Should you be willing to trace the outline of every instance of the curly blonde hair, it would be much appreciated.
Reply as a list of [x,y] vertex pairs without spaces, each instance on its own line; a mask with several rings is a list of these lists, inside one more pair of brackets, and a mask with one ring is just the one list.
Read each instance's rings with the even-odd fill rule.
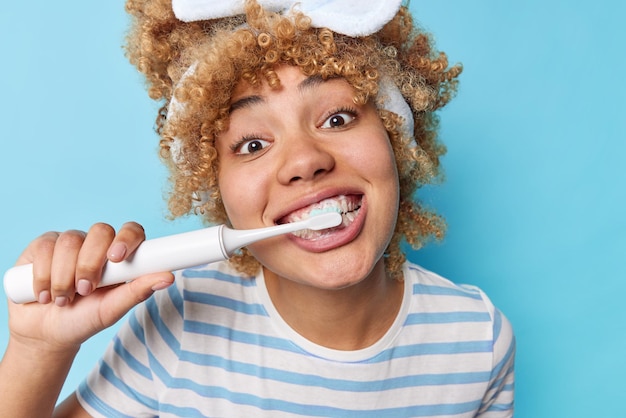
[[[420,204],[414,193],[421,186],[441,179],[440,159],[446,148],[437,139],[438,118],[434,112],[449,102],[456,90],[458,76],[463,68],[459,65],[449,67],[446,54],[434,50],[430,35],[416,27],[406,7],[401,7],[395,17],[375,34],[356,38],[336,33],[328,29],[311,27],[308,17],[298,13],[286,16],[266,11],[253,0],[246,0],[245,14],[229,18],[183,23],[173,15],[171,0],[127,0],[126,9],[134,18],[127,39],[127,57],[146,78],[150,97],[162,102],[156,125],[160,138],[160,155],[170,170],[171,188],[168,208],[174,218],[194,212],[200,214],[207,223],[228,223],[217,182],[219,161],[214,142],[217,135],[228,128],[230,99],[235,86],[243,80],[253,85],[266,81],[272,87],[281,85],[274,68],[283,64],[298,66],[306,76],[343,77],[355,90],[354,103],[363,104],[371,100],[377,100],[381,75],[396,84],[414,114],[414,139],[401,133],[402,118],[377,104],[379,114],[388,133],[395,155],[399,175],[400,199],[398,219],[392,239],[385,253],[387,270],[392,277],[401,278],[405,256],[401,249],[402,238],[416,250],[432,237],[441,239],[446,228],[443,219]],[[230,259],[239,271],[251,275],[258,270],[259,264],[246,250]],[[177,105],[184,106],[184,112],[167,115],[175,91]]]

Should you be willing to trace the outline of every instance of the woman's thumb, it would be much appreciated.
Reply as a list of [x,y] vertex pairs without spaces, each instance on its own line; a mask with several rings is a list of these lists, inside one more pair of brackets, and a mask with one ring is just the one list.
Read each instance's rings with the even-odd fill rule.
[[102,301],[103,305],[107,307],[101,318],[102,321],[106,327],[110,326],[116,322],[135,306],[149,298],[154,292],[169,287],[174,281],[174,274],[167,272],[144,275],[143,276],[124,284],[109,290]]

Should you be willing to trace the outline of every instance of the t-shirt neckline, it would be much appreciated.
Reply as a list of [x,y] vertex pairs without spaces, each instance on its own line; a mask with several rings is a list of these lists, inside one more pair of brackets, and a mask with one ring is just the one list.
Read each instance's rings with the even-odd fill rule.
[[404,281],[403,296],[401,306],[392,324],[385,334],[377,341],[373,344],[362,349],[349,351],[329,348],[315,343],[309,340],[291,328],[279,313],[272,301],[269,294],[262,268],[256,276],[256,284],[257,294],[260,302],[266,311],[272,323],[282,337],[286,338],[311,355],[333,361],[342,362],[360,362],[365,361],[374,357],[390,346],[397,336],[406,320],[407,315],[409,311],[412,290],[410,282],[410,277],[405,266],[403,270],[404,276]]

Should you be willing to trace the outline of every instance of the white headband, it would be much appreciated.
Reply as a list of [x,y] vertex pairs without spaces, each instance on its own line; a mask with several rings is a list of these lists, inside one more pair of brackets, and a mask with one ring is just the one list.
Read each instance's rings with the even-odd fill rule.
[[[378,31],[394,17],[402,4],[402,0],[256,0],[263,8],[275,12],[287,12],[295,6],[298,10],[311,19],[312,27],[325,27],[342,34],[355,37],[369,35]],[[178,19],[186,22],[221,18],[243,14],[244,10],[245,0],[172,0],[173,11]]]

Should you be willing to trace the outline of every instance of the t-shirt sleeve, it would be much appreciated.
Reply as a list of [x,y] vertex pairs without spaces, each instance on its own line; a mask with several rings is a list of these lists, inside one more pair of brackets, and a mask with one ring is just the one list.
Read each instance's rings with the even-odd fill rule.
[[[77,395],[82,407],[94,417],[151,417],[158,416],[158,395],[162,381],[157,375],[159,368],[158,362],[176,354],[175,337],[170,331],[177,326],[176,322],[182,321],[179,289],[174,285],[166,290],[158,292],[145,302],[135,308],[109,345],[100,361],[78,388]],[[167,323],[162,318],[168,318]]]
[[491,375],[488,389],[483,400],[483,404],[477,416],[481,418],[497,418],[512,417],[514,410],[514,364],[516,345],[512,325],[502,312],[493,306],[487,297],[483,293],[483,298],[488,306],[492,318],[493,328],[493,362]]

